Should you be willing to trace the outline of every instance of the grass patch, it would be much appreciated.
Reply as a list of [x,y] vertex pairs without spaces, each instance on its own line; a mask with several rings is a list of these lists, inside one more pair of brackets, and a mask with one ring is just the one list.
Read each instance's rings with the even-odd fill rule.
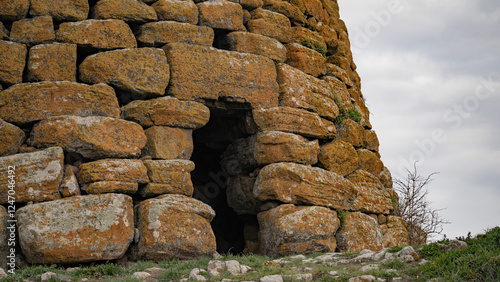
[[354,108],[352,108],[348,110],[348,117],[354,121],[359,123],[361,120],[361,116],[358,110]]
[[339,219],[340,223],[339,229],[343,229],[342,228],[345,224],[345,222],[348,216],[349,216],[349,212],[345,211],[346,210],[337,209],[336,212]]
[[326,50],[319,44],[313,43],[308,39],[304,39],[303,41],[302,39],[301,45],[302,45],[309,48],[314,50],[321,54],[325,59],[326,57]]

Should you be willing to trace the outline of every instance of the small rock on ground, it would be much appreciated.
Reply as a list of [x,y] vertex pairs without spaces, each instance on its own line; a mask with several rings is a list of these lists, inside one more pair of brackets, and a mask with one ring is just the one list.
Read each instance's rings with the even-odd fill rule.
[[259,280],[259,282],[283,282],[283,279],[281,275],[269,275],[267,276],[261,277]]

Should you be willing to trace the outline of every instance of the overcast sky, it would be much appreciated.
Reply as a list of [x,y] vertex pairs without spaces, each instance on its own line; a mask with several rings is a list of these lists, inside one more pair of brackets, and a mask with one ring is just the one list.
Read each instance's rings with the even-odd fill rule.
[[447,208],[440,214],[452,223],[445,226],[444,233],[450,238],[467,235],[469,231],[474,235],[494,226],[500,226],[500,2],[496,0],[338,0],[341,18],[345,21],[348,28],[355,62],[362,81],[362,91],[372,114],[371,122],[380,139],[382,160],[392,173],[393,178],[402,178],[406,167],[417,160],[420,174],[425,176],[433,172],[438,172],[429,188],[429,196],[434,208]]

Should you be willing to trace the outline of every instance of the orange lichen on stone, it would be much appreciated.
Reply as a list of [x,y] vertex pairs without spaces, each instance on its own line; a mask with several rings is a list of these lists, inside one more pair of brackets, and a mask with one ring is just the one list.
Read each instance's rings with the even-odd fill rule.
[[198,23],[198,8],[192,0],[159,0],[151,5],[155,10],[160,20],[173,21],[188,23],[195,25]]
[[197,5],[199,12],[199,25],[208,26],[212,28],[236,31],[241,31],[247,30],[243,24],[243,7],[239,4],[224,0],[210,0],[208,1],[202,2]]
[[16,126],[4,121],[4,120],[0,119],[0,156],[15,154],[17,153],[25,138],[25,134],[23,130],[22,130]]
[[20,20],[13,23],[11,28],[10,35],[11,40],[21,43],[31,44],[35,44],[46,43],[54,41],[55,37],[54,27],[52,19],[50,16],[42,16],[33,18]]
[[341,123],[337,125],[337,140],[344,141],[351,144],[357,148],[362,147],[363,144],[364,130],[359,124],[354,121],[350,119],[345,118]]
[[157,20],[157,16],[156,12],[153,8],[146,4],[140,1],[132,0],[99,0],[93,7],[91,13],[91,18],[100,19],[118,19],[123,20],[127,22],[134,23],[140,23]]
[[384,234],[384,247],[388,248],[395,246],[406,246],[410,244],[408,230],[406,222],[401,217],[395,216],[387,216],[387,224],[380,226]]
[[169,43],[178,43],[176,42],[201,45],[212,46],[214,39],[214,32],[212,28],[205,26],[199,26],[187,23],[182,23],[171,21],[161,21],[144,24],[140,27],[138,32],[137,39],[143,46],[161,47]]
[[150,156],[155,159],[190,159],[193,149],[192,130],[174,128],[163,126],[153,126],[144,131],[147,138],[147,143],[143,151],[143,155]]
[[82,164],[79,168],[79,175],[80,183],[87,183],[105,181],[134,182],[142,184],[150,182],[147,173],[147,169],[141,160],[121,159],[104,159],[96,161]]
[[382,214],[388,214],[394,209],[390,197],[386,196],[385,189],[379,179],[375,176],[363,170],[358,170],[346,177],[350,181],[356,186],[357,193],[357,197],[354,203],[353,210],[369,213]]
[[89,11],[89,5],[88,0],[31,0],[31,7],[29,12],[31,16],[37,16],[50,15],[55,19],[59,21],[74,21],[83,20],[87,18]]
[[287,64],[315,77],[317,77],[325,73],[326,69],[326,60],[324,56],[316,51],[296,43],[290,43],[286,45],[287,51],[287,58],[286,62]]
[[252,18],[247,23],[247,27],[250,32],[274,38],[283,43],[288,43],[291,38],[291,24],[289,19],[284,15],[260,8],[257,8],[251,12]]
[[357,151],[359,159],[359,168],[375,175],[379,175],[383,170],[384,169],[384,165],[379,156],[375,153],[365,149],[358,149]]
[[321,165],[327,169],[336,173],[342,176],[346,176],[353,172],[358,168],[359,162],[358,156],[354,147],[350,144],[344,141],[336,140],[322,146],[321,147],[318,158]]
[[0,40],[0,82],[5,84],[10,85],[23,82],[22,81],[23,72],[26,62],[27,47],[23,44],[8,41]]
[[135,194],[138,190],[138,183],[136,182],[109,181],[108,181],[101,181],[97,182],[94,182],[83,186],[82,190],[83,190],[89,194],[99,194],[112,193],[131,194]]
[[236,51],[240,52],[253,54],[260,55],[267,57],[277,62],[284,62],[286,59],[286,53],[287,51],[284,45],[283,45],[276,39],[258,34],[247,32],[238,32],[229,33],[227,36],[228,43],[232,51]]
[[40,44],[30,48],[28,60],[28,80],[33,82],[40,81],[76,81],[77,48],[76,44],[57,43],[53,44]]
[[380,251],[384,246],[384,239],[377,221],[368,215],[357,212],[351,212],[345,217],[343,226],[337,231],[336,236],[339,250],[346,252],[358,252],[366,249],[374,251]]
[[28,12],[30,5],[30,0],[10,0],[6,1],[2,1],[2,5],[0,5],[0,20],[7,21],[12,21],[19,20],[25,18]]

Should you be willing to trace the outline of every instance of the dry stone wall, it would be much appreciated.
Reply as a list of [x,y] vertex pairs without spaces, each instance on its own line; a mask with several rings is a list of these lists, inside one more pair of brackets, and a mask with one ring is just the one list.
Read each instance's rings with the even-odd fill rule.
[[372,250],[409,243],[405,223],[393,213],[396,199],[390,174],[380,159],[378,138],[372,128],[351,52],[346,26],[340,18],[337,0],[49,0],[10,0],[0,4],[0,233],[0,247],[2,268],[9,252],[6,219],[16,218],[17,262],[62,264],[121,259],[183,259],[209,255],[217,251],[253,252],[274,256],[312,252]]

